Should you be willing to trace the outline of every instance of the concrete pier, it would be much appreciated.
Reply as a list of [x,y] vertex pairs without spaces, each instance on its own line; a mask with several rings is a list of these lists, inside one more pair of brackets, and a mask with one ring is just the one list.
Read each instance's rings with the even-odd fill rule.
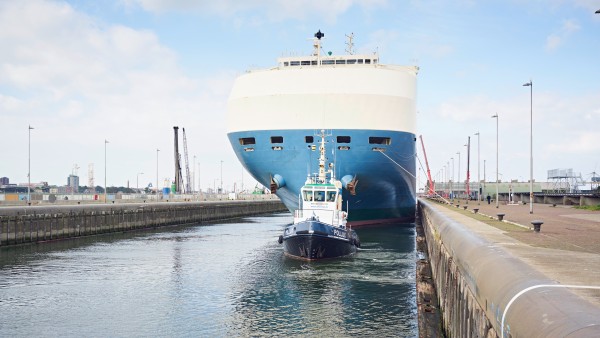
[[[506,206],[501,211],[490,205],[489,210],[505,212],[507,221],[503,222],[495,220],[484,221],[488,206],[470,201],[468,211],[420,199],[419,204],[435,286],[437,290],[444,329],[450,337],[600,337],[600,254],[595,252],[595,246],[574,247],[579,240],[571,234],[572,242],[567,246],[560,246],[561,242],[550,238],[558,235],[552,219],[544,217],[544,210],[537,209],[534,217],[544,219],[544,228],[539,234],[529,229],[530,224],[522,225],[515,222],[516,209]],[[595,231],[587,233],[587,237],[600,238],[600,223],[591,217],[578,216],[586,211],[570,212],[572,223],[568,227],[577,232],[579,220],[587,219],[587,226]],[[546,205],[550,216],[558,209]],[[475,215],[471,208],[479,208],[479,213]],[[528,212],[528,206],[518,206],[523,208]]]
[[11,245],[69,238],[105,233],[126,231],[172,225],[199,223],[261,214],[287,210],[279,200],[253,201],[188,202],[164,203],[139,203],[117,204],[78,205],[44,206],[0,207],[0,246]]

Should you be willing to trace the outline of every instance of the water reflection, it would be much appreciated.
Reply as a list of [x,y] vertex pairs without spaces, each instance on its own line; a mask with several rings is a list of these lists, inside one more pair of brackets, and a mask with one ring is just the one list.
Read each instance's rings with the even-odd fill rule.
[[360,335],[379,336],[417,336],[414,276],[415,266],[414,226],[358,229],[363,247],[356,255],[343,259],[309,263],[286,258],[277,239],[285,225],[292,220],[288,213],[266,217],[256,217],[220,224],[164,228],[143,232],[104,235],[74,240],[0,249],[0,327],[3,336],[281,336],[289,335],[336,336]]
[[255,254],[252,264],[240,268],[236,287],[240,289],[232,293],[232,302],[237,305],[229,333],[245,335],[281,335],[286,334],[336,336],[361,335],[386,335],[416,336],[416,321],[414,261],[414,227],[387,226],[383,227],[358,229],[364,247],[355,255],[348,258],[310,263],[294,260],[284,256],[279,246],[268,246]]

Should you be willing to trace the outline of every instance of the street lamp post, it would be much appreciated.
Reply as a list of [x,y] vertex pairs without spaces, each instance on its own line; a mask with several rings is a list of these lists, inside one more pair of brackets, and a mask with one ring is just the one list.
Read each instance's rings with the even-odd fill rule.
[[492,118],[495,118],[497,123],[497,136],[496,162],[497,165],[496,170],[496,183],[495,181],[496,189],[496,208],[500,207],[499,206],[499,199],[498,180],[498,158],[499,160],[498,151],[498,138],[499,140],[498,134],[499,116],[497,113],[493,115]]
[[143,175],[145,173],[141,172],[139,173],[137,173],[136,178],[136,191],[137,189],[139,194],[139,175]]
[[480,170],[480,132],[478,132],[473,135],[476,135],[478,140],[478,176],[477,174],[478,182],[478,204],[480,204],[481,198],[482,189],[481,189]]
[[448,195],[450,192],[450,177],[449,179],[450,162],[448,161],[447,160],[446,173],[447,193]]
[[159,149],[156,149],[156,159],[157,157],[156,164],[156,200],[158,203],[159,197],[159,183],[158,185],[159,179],[158,180],[159,175],[159,170],[158,172],[159,164]]
[[196,188],[196,166],[195,168],[196,160],[196,155],[194,155],[193,158],[193,171],[192,188],[192,194],[193,196]]
[[31,142],[31,130],[34,129],[34,128],[29,125],[28,128],[28,189],[27,202],[29,206],[31,203],[31,198],[30,194],[31,186],[30,167],[30,161],[31,155],[30,157],[31,150],[30,152],[31,146],[30,148]]
[[104,153],[105,157],[104,180],[104,202],[107,203],[107,162],[107,144],[110,142],[105,139],[105,151]]
[[219,162],[221,163],[220,170],[220,189],[219,193],[223,193],[223,186],[222,169],[222,165],[224,161],[222,160]]
[[[460,155],[460,151],[456,153],[458,156],[458,163],[457,170],[458,168],[457,175],[457,190],[459,190],[460,184],[460,161],[461,163]],[[457,195],[460,196],[460,192],[457,192]]]
[[533,122],[532,121],[532,96],[533,84],[531,78],[528,83],[523,84],[523,86],[527,86],[530,87],[530,204],[529,202],[530,208],[530,214],[533,214],[533,205],[534,201],[533,190],[533,166],[532,143],[532,126]]
[[452,183],[450,185],[450,192],[451,198],[453,201],[454,197],[453,185],[454,181],[454,159],[453,157],[451,158],[452,164],[452,175],[451,173]]

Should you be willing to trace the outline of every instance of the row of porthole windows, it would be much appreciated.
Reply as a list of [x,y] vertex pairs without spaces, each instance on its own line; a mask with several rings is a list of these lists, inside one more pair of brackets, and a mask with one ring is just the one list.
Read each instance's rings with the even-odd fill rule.
[[[369,144],[390,145],[391,143],[391,138],[387,137],[369,137]],[[257,143],[254,137],[246,137],[244,138],[239,138],[240,145],[252,145]],[[336,143],[351,143],[351,136],[336,136]],[[284,143],[283,136],[271,136],[270,139],[271,144],[280,144]],[[305,142],[308,144],[314,143],[314,136],[305,136]]]
[[[333,65],[333,64],[337,65],[346,64],[363,64],[363,59],[340,59],[336,60],[330,59],[325,59],[321,61],[321,65]],[[308,66],[313,65],[313,66],[318,64],[316,60],[302,60],[298,61],[294,61],[288,62],[289,61],[284,62],[284,67],[291,66]],[[378,59],[364,59],[364,64],[371,64],[371,60],[373,64],[377,64]]]

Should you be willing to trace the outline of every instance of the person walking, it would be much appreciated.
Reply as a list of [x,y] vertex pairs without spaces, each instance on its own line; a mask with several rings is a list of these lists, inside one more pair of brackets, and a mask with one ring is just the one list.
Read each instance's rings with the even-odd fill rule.
[[490,204],[491,200],[491,198],[489,194],[488,193],[486,200],[487,198],[488,206]]

